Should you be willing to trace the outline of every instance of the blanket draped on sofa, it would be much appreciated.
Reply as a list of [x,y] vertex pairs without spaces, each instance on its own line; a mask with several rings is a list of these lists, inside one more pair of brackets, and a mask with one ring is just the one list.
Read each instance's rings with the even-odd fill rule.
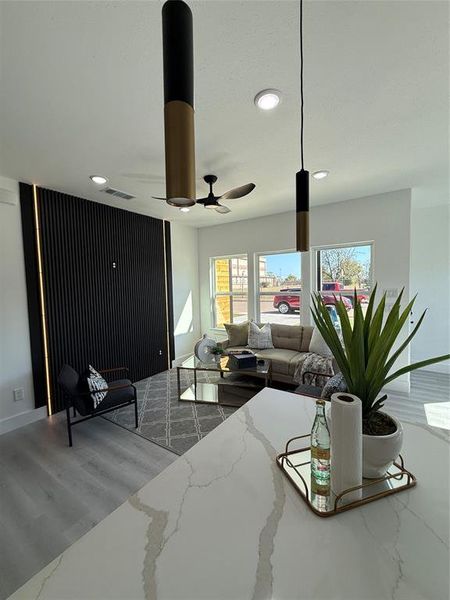
[[[313,385],[319,387],[323,387],[329,378],[326,375],[330,376],[334,375],[333,362],[331,357],[325,357],[312,353],[307,353],[297,365],[294,376],[294,381],[300,384],[304,383],[309,385]],[[311,371],[324,375],[308,374]]]

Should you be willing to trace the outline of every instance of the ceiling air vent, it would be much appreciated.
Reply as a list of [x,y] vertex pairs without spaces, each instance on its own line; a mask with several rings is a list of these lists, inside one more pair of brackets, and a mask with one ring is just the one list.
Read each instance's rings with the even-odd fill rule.
[[127,193],[110,187],[107,187],[101,190],[101,191],[111,196],[121,198],[126,200],[130,200],[136,197]]

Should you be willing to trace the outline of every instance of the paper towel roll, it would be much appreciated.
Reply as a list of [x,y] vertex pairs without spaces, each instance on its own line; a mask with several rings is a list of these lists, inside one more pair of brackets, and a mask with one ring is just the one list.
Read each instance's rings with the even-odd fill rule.
[[[353,486],[362,485],[362,401],[356,396],[348,393],[336,393],[331,395],[331,489],[336,495]],[[361,499],[361,489],[344,496],[339,503],[344,504]]]

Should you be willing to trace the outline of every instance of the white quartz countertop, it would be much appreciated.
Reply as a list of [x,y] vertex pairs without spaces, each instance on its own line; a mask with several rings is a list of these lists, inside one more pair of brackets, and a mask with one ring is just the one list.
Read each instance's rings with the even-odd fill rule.
[[11,597],[15,599],[102,599],[226,600],[230,599],[343,600],[420,599],[449,600],[449,455],[448,436],[442,430],[406,424],[403,454],[407,467],[417,476],[418,484],[412,489],[324,520],[313,514],[284,477],[274,460],[289,438],[310,431],[316,405],[310,398],[266,388],[30,580]]

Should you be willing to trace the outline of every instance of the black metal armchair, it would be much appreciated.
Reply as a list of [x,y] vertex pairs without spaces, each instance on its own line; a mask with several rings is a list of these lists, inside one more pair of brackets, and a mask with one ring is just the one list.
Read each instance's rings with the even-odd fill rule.
[[317,377],[330,378],[334,375],[322,373],[314,371],[305,371],[302,376],[302,383],[295,389],[295,393],[307,396],[314,398],[320,398],[322,391],[323,387],[315,385],[307,382],[307,377],[310,381],[315,379]]
[[[58,383],[62,388],[64,393],[68,435],[69,441],[69,446],[73,446],[72,439],[72,426],[134,403],[136,429],[138,425],[137,393],[135,387],[129,379],[122,379],[109,382],[108,387],[103,390],[96,390],[96,392],[108,392],[105,397],[95,409],[91,392],[84,389],[81,383],[79,374],[69,365],[65,364],[62,368],[58,378]],[[123,371],[127,373],[128,369],[123,367],[112,369],[106,369],[99,372],[108,376],[112,373]],[[73,408],[73,416],[75,419],[77,411],[81,417],[75,420],[71,420],[70,408]]]

